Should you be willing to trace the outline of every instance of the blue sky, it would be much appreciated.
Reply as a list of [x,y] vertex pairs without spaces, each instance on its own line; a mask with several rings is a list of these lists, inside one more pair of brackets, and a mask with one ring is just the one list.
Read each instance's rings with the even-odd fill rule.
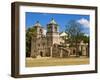
[[59,32],[65,31],[65,28],[67,27],[65,27],[68,23],[70,20],[74,20],[80,23],[81,25],[82,28],[83,26],[83,32],[88,35],[89,35],[89,31],[90,27],[89,25],[90,17],[89,15],[80,15],[76,14],[78,15],[72,14],[60,14],[46,13],[40,13],[26,12],[26,16],[25,14],[26,20],[26,28],[32,27],[32,25],[33,25],[37,22],[35,21],[39,21],[43,28],[44,27],[46,30],[46,25],[50,22],[53,17],[54,19],[58,24],[59,26]]

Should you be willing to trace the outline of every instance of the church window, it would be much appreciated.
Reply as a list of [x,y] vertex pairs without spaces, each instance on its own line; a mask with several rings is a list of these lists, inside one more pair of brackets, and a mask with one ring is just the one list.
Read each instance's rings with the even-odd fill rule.
[[40,33],[42,33],[42,29],[40,29]]
[[40,44],[37,45],[40,46]]
[[41,44],[44,46],[45,44],[46,43]]
[[55,28],[55,31],[57,31],[57,25]]

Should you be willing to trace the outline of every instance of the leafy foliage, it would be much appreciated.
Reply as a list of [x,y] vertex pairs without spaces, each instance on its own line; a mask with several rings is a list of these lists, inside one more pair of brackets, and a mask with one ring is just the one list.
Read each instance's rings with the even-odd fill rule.
[[30,57],[31,49],[31,42],[32,36],[35,36],[36,32],[35,28],[31,27],[33,28],[28,28],[26,31],[26,57]]
[[86,35],[82,36],[82,41],[83,39],[84,43],[89,43],[89,36],[84,36]]

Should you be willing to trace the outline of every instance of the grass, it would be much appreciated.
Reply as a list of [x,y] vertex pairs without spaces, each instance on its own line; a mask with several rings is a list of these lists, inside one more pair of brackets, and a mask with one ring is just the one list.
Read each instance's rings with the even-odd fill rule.
[[33,67],[46,66],[58,66],[71,65],[78,65],[85,64],[89,64],[89,58],[83,57],[77,58],[73,57],[75,58],[41,58],[37,59],[33,58],[26,58],[26,67]]

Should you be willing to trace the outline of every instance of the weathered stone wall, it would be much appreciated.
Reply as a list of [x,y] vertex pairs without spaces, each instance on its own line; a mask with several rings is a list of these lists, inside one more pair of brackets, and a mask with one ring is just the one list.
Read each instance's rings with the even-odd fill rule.
[[47,48],[47,42],[46,38],[42,37],[44,38],[35,38],[35,36],[32,40],[31,45],[32,43],[31,48],[31,57],[35,57],[39,55],[39,56],[44,57],[46,56]]
[[[47,25],[47,32],[45,36],[43,34],[43,30],[40,24],[39,23],[39,22],[36,23],[34,27],[36,29],[36,33],[35,37],[32,37],[31,44],[31,57],[35,57],[33,58],[38,57],[58,57],[62,58],[66,57],[64,58],[71,56],[77,56],[75,55],[82,56],[89,56],[89,49],[88,44],[83,43],[83,42],[82,40],[79,44],[78,42],[78,48],[74,47],[69,47],[70,42],[69,44],[65,44],[63,40],[61,39],[60,38],[58,30],[58,25],[54,20],[53,18],[52,21],[51,20],[50,24]],[[78,49],[78,53],[77,51]],[[67,47],[64,47],[65,46]]]

